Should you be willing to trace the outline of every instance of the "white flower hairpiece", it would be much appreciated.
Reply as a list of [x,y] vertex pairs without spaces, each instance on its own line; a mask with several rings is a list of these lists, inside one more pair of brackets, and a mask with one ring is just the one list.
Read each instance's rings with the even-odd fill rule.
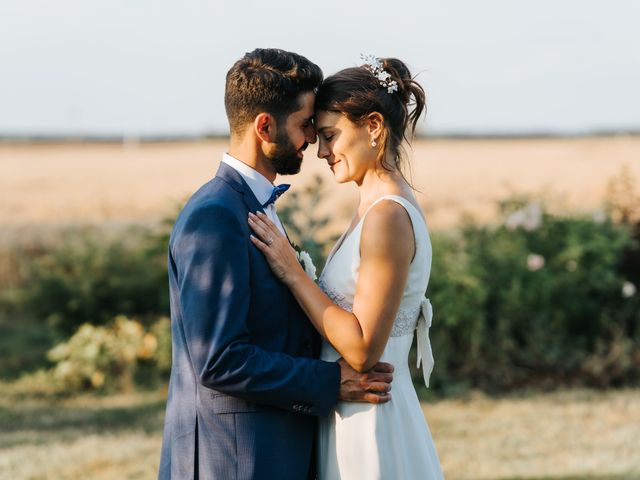
[[395,80],[391,79],[391,75],[385,70],[383,68],[381,60],[374,55],[367,55],[361,54],[360,57],[365,63],[365,65],[378,80],[381,86],[385,87],[388,93],[390,94],[398,90],[398,84]]

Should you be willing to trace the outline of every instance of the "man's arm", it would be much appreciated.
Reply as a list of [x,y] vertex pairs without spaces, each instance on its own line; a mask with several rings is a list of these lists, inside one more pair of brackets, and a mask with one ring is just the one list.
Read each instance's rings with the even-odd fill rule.
[[201,384],[213,389],[254,402],[300,412],[299,404],[305,406],[305,414],[326,415],[337,401],[340,383],[340,369],[337,364],[318,360],[292,357],[283,353],[266,351],[250,343],[246,321],[250,304],[249,267],[249,248],[252,248],[232,210],[216,205],[207,205],[192,211],[172,244],[172,254],[178,266],[178,283],[183,323],[182,327],[194,370]]

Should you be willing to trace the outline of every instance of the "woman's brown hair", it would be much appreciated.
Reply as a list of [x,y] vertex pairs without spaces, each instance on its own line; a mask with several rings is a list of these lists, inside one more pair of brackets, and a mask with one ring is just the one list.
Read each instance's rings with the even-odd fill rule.
[[[403,154],[402,147],[403,139],[409,143],[415,134],[417,122],[426,108],[426,96],[424,90],[414,79],[405,63],[395,58],[379,59],[383,69],[391,75],[390,80],[396,80],[398,87],[396,91],[389,92],[372,71],[368,65],[344,69],[326,78],[319,89],[315,104],[315,109],[340,113],[356,124],[361,124],[372,112],[378,112],[384,117],[387,133],[380,139],[381,149],[381,166],[387,170],[399,169]],[[387,159],[385,153],[388,147],[392,153],[393,159]]]

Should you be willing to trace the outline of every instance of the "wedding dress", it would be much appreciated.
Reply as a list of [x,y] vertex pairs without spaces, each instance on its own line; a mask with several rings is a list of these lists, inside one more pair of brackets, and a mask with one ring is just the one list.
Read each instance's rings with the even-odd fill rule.
[[[395,366],[391,401],[381,405],[362,403],[339,402],[328,418],[321,418],[318,433],[318,479],[323,480],[399,480],[420,479],[437,480],[443,477],[437,453],[412,382],[408,366],[408,356],[415,330],[418,337],[418,355],[422,362],[426,386],[434,363],[428,335],[432,315],[431,306],[425,295],[431,269],[431,245],[425,220],[416,207],[402,196],[386,195],[376,200],[369,208],[355,228],[340,240],[330,255],[319,280],[320,288],[341,308],[351,311],[357,282],[360,260],[360,239],[364,218],[373,206],[383,200],[395,201],[405,208],[413,225],[416,249],[410,268],[409,275],[399,310],[381,360]],[[325,341],[322,348],[321,359],[334,362],[341,356]]]

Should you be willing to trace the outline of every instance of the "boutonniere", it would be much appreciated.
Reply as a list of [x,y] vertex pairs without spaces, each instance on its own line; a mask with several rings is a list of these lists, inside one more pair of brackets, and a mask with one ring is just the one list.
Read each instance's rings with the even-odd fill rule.
[[307,275],[314,281],[318,280],[317,279],[316,272],[316,268],[311,257],[308,252],[303,250],[292,242],[290,242],[296,253],[296,256],[298,261]]

